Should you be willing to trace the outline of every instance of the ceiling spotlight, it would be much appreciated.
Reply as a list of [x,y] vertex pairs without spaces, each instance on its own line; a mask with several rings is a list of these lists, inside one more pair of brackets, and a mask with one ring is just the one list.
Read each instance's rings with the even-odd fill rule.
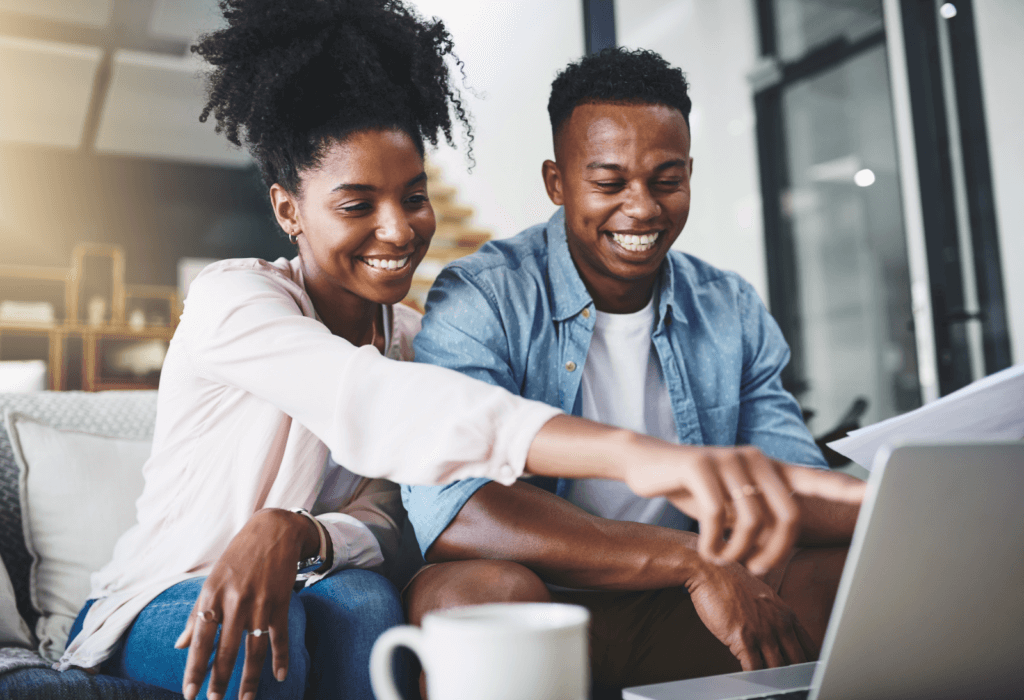
[[876,176],[872,170],[865,168],[855,173],[854,177],[854,181],[857,186],[863,187],[867,187],[873,184],[876,180]]
[[945,19],[951,19],[957,15],[957,10],[956,6],[952,3],[947,2],[941,5],[939,9],[940,16]]

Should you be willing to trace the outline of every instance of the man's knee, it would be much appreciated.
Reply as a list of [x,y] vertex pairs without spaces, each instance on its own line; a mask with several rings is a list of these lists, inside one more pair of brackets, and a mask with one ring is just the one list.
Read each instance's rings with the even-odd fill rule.
[[536,574],[526,567],[513,562],[494,560],[474,560],[439,564],[427,568],[414,578],[406,592],[406,597],[410,621],[414,624],[419,624],[422,616],[431,610],[478,604],[504,602],[549,602],[551,597],[546,585]]
[[779,591],[779,596],[791,607],[806,630],[818,646],[822,643],[849,548],[842,547],[819,547],[802,549],[795,554],[786,569]]
[[404,622],[399,594],[392,584],[383,576],[371,571],[356,569],[350,569],[336,572],[300,592],[299,596],[306,608],[311,624],[318,625],[321,621],[352,627],[375,627],[382,631]]

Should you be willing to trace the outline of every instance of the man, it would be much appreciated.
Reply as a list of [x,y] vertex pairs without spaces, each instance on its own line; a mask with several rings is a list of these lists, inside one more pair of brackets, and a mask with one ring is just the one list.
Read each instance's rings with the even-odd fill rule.
[[[547,222],[449,265],[431,291],[422,330],[415,342],[416,360],[446,366],[572,413],[673,442],[714,445],[754,445],[772,458],[805,465],[825,465],[792,397],[782,389],[779,374],[789,358],[784,339],[752,287],[737,276],[670,249],[686,223],[690,204],[689,99],[683,74],[652,52],[614,49],[571,65],[554,80],[549,104],[556,160],[543,163],[543,175],[549,198],[562,208]],[[403,496],[429,567],[419,572],[405,592],[412,622],[433,608],[495,601],[569,601],[591,609],[592,667],[597,694],[636,684],[800,662],[816,656],[846,551],[852,529],[858,508],[802,499],[799,544],[805,548],[784,568],[769,572],[710,562],[696,555],[691,520],[662,499],[640,499],[616,484],[597,480],[559,481],[556,495],[523,481],[508,490],[478,478],[436,488],[403,487]],[[764,509],[768,495],[750,488],[739,495]],[[740,520],[733,531],[750,527]]]

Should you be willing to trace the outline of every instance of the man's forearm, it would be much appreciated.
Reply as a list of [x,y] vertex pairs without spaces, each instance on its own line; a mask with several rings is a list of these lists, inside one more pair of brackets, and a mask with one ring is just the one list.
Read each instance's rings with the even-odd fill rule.
[[427,552],[427,561],[434,562],[474,559],[498,559],[517,562],[533,570],[547,582],[561,586],[610,590],[646,590],[685,585],[705,563],[695,550],[696,535],[656,526],[610,520],[590,515],[567,501],[525,482],[519,482],[509,488],[495,483],[487,484],[476,492]]
[[[824,546],[842,545],[850,543],[860,509],[860,505],[832,501],[817,497],[800,495],[796,497],[801,513],[801,527],[797,542],[801,546]],[[838,478],[855,478],[841,473],[832,473]]]

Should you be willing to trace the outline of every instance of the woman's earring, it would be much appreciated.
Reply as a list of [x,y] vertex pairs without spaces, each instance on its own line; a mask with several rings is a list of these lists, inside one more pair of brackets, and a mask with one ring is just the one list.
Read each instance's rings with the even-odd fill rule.
[[297,234],[289,233],[288,232],[288,236],[292,244],[297,244]]

